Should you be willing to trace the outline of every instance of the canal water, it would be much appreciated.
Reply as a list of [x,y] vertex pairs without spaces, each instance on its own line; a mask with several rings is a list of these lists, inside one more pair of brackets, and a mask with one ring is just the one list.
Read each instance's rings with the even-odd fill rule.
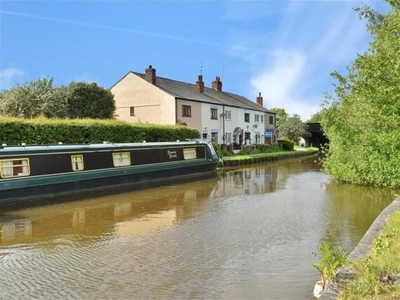
[[370,188],[336,183],[319,170],[315,157],[311,157],[222,171],[212,178],[204,180],[93,198],[59,204],[10,211],[0,214],[0,299],[312,299],[312,291],[319,274],[312,266],[318,259],[313,255],[323,241],[333,245],[342,245],[350,251],[355,246],[378,215],[396,197],[390,190]]

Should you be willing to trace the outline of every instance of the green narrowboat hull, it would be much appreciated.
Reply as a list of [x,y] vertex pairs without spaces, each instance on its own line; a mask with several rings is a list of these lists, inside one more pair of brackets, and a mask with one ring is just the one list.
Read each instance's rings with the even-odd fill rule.
[[192,141],[190,142],[133,144],[77,145],[10,147],[4,147],[0,149],[0,168],[1,172],[0,185],[0,207],[10,203],[26,202],[35,199],[53,197],[62,194],[82,193],[126,186],[154,186],[163,182],[169,182],[190,178],[194,179],[208,176],[215,173],[219,160],[211,143],[202,141]]

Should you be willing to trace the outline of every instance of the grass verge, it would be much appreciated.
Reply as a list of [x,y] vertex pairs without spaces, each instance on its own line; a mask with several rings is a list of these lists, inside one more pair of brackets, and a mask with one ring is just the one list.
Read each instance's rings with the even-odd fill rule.
[[319,151],[318,148],[311,147],[307,147],[300,150],[286,151],[281,150],[276,152],[259,153],[253,154],[240,154],[229,156],[225,156],[221,157],[224,166],[238,165],[242,164],[251,163],[256,163],[270,161],[274,161],[279,159],[295,157],[308,155],[316,153]]
[[352,263],[352,268],[357,275],[352,281],[345,285],[338,299],[375,299],[379,300],[394,299],[400,299],[400,209],[390,216],[387,223],[382,232],[382,234],[376,237],[370,251],[369,255],[361,260]]

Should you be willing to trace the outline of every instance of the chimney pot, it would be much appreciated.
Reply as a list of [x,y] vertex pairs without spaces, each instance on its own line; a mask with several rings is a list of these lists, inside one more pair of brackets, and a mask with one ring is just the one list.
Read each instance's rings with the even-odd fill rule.
[[198,77],[198,81],[196,82],[196,86],[197,90],[201,93],[204,93],[204,84],[203,80],[202,75],[199,75]]
[[259,92],[259,95],[256,99],[257,104],[261,106],[262,108],[263,106],[263,97],[261,96],[261,92]]
[[156,85],[156,69],[152,68],[152,65],[149,65],[149,69],[148,67],[145,71],[145,80],[146,80],[152,84]]
[[221,92],[222,90],[222,82],[220,81],[220,77],[218,76],[216,76],[216,80],[212,82],[212,88],[217,91]]

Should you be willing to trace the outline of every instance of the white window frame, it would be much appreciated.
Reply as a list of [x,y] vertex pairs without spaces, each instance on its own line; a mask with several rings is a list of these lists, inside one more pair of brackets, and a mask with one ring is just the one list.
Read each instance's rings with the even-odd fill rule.
[[225,119],[227,120],[231,120],[231,110],[225,110]]
[[[20,177],[29,176],[30,174],[30,165],[29,158],[16,158],[14,159],[8,159],[0,160],[0,166],[1,178],[7,178]],[[22,172],[16,173],[17,169],[17,168],[22,170],[20,171]]]
[[83,155],[71,155],[71,166],[73,171],[80,171],[84,170],[84,164]]
[[114,167],[118,167],[129,166],[131,165],[131,157],[130,152],[113,152],[112,155],[113,159],[113,163]]

